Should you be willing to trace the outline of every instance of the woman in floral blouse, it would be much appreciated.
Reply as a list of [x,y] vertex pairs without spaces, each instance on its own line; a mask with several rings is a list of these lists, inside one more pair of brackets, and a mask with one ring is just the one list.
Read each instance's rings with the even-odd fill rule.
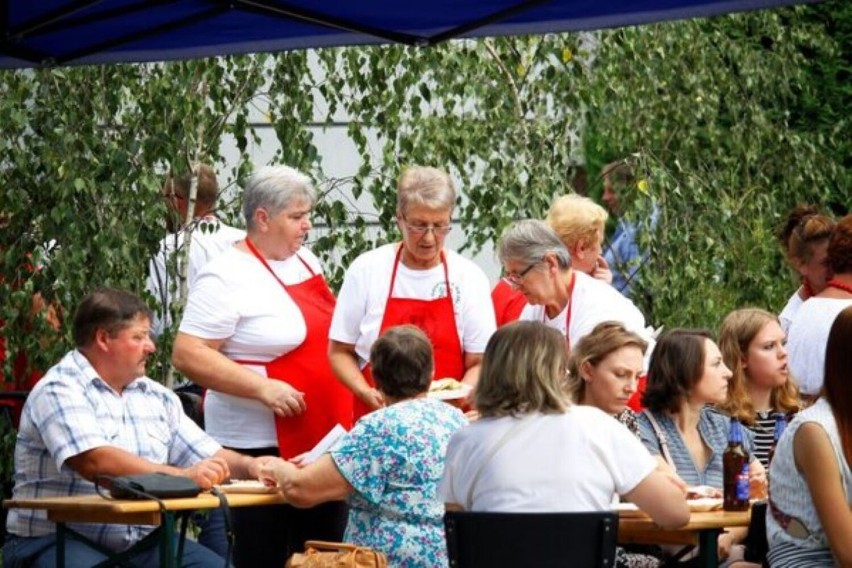
[[376,383],[388,405],[361,418],[347,435],[328,453],[315,462],[301,467],[282,460],[275,460],[262,469],[261,480],[277,484],[290,503],[298,507],[308,507],[331,500],[347,499],[350,507],[345,541],[371,547],[386,554],[391,566],[434,568],[448,565],[442,521],[444,507],[436,498],[436,490],[443,468],[443,460],[449,438],[467,422],[461,412],[450,405],[427,397],[433,373],[433,359],[431,345],[423,333],[415,327],[407,325],[389,329],[372,346],[370,359]]

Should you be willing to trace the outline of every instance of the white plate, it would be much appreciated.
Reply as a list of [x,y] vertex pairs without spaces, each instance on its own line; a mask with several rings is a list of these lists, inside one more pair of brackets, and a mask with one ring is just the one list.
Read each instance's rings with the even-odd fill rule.
[[428,397],[439,400],[454,400],[464,398],[472,391],[472,386],[467,384],[461,383],[461,387],[456,389],[448,390],[429,391]]
[[691,512],[703,512],[717,510],[723,508],[723,498],[703,498],[697,499],[687,500],[687,504]]
[[224,493],[229,494],[243,493],[260,494],[274,493],[278,491],[278,487],[271,487],[264,485],[260,480],[231,480],[229,484],[218,485],[217,488]]
[[612,505],[612,511],[618,513],[622,517],[633,517],[646,516],[646,514],[633,503],[627,502],[621,502]]

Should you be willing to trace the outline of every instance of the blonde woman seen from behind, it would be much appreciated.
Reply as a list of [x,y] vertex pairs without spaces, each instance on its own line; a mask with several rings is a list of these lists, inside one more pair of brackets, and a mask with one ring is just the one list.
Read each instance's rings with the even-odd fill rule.
[[482,418],[454,434],[448,447],[444,473],[439,488],[439,497],[448,509],[505,512],[560,512],[609,510],[614,495],[618,494],[635,503],[652,517],[660,526],[672,528],[684,525],[689,517],[683,491],[655,469],[656,462],[629,431],[599,409],[571,404],[565,380],[567,361],[563,335],[539,322],[511,323],[499,329],[488,342],[474,399]]

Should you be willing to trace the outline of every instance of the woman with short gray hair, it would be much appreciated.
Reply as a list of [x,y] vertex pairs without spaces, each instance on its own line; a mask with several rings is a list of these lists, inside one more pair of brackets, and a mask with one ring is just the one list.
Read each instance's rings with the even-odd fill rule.
[[339,295],[329,335],[329,358],[339,380],[355,394],[355,418],[384,406],[385,400],[373,381],[368,359],[372,344],[383,331],[395,325],[414,324],[425,332],[433,346],[435,357],[435,378],[453,378],[474,384],[485,345],[495,328],[494,314],[489,295],[489,283],[483,271],[469,260],[444,247],[446,237],[452,228],[452,214],[456,198],[455,186],[447,173],[433,167],[413,166],[403,171],[398,181],[396,221],[403,237],[400,242],[385,245],[361,255],[348,268]]
[[558,330],[565,336],[568,348],[590,332],[599,323],[609,320],[621,322],[626,328],[639,334],[650,341],[651,337],[650,331],[645,329],[645,318],[632,302],[606,283],[572,268],[569,253],[561,239],[545,222],[537,220],[523,220],[515,223],[506,230],[499,241],[497,251],[499,259],[504,268],[504,279],[523,294],[527,302],[520,315],[520,320],[539,321]]
[[316,200],[316,192],[308,176],[288,166],[262,167],[249,178],[243,196],[243,210],[246,226],[251,229],[255,227],[254,212],[261,207],[273,216],[285,209],[294,201],[301,200],[312,208]]
[[[574,193],[555,197],[547,214],[546,223],[556,234],[567,249],[573,269],[610,284],[612,283],[612,273],[602,253],[602,247],[604,236],[604,228],[608,215],[605,209],[590,199]],[[491,292],[498,326],[517,320],[526,303],[524,296],[505,279],[500,279]]]
[[[311,228],[310,215],[316,194],[309,177],[288,166],[262,167],[248,180],[243,198],[247,229],[247,238],[204,266],[192,288],[173,351],[174,366],[194,382],[206,388],[205,411],[206,431],[224,446],[249,455],[291,458],[310,450],[337,423],[349,429],[352,421],[352,395],[338,383],[326,358],[328,331],[335,303],[316,256],[303,245]],[[339,501],[306,511],[284,506],[233,511],[236,537],[235,562],[237,566],[280,566],[309,539],[340,540],[347,515]]]

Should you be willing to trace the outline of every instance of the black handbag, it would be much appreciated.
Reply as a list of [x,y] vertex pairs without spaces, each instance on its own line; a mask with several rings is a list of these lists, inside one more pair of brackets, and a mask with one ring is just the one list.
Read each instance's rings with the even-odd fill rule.
[[196,497],[201,491],[201,487],[190,478],[162,473],[149,473],[114,477],[110,479],[110,495],[116,499],[151,499]]

